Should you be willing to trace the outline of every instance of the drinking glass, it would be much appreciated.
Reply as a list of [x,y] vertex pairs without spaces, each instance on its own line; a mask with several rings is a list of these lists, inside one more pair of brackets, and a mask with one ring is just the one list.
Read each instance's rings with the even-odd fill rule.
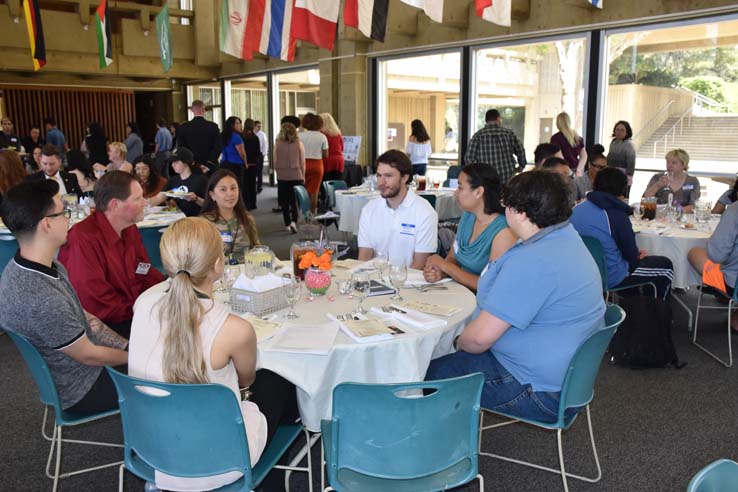
[[403,286],[407,278],[407,269],[406,265],[402,264],[403,265],[391,265],[389,274],[391,283],[396,290],[396,294],[391,297],[390,300],[398,301],[402,301],[404,300],[401,295],[400,292],[401,287]]
[[632,205],[633,213],[633,215],[637,221],[641,220],[643,216],[643,209],[640,203],[636,203]]
[[386,275],[389,264],[388,254],[384,251],[380,251],[376,253],[374,258],[373,263],[379,273],[381,281]]
[[285,315],[285,319],[293,319],[300,318],[298,314],[294,312],[294,307],[298,301],[301,295],[302,285],[300,278],[289,274],[282,275],[283,283],[282,292],[289,306],[289,310]]
[[337,283],[338,290],[340,295],[345,296],[351,294],[353,287],[351,279],[339,279]]
[[218,286],[215,290],[215,292],[228,292],[234,284],[240,273],[239,267],[236,265],[225,265],[223,273]]
[[352,274],[351,283],[353,289],[354,295],[358,300],[358,305],[354,313],[364,314],[367,312],[363,305],[363,303],[370,291],[371,283],[371,278],[367,272],[363,272]]

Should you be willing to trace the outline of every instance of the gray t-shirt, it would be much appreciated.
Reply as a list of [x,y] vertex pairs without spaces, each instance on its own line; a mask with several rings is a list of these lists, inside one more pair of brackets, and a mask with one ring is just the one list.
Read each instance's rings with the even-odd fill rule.
[[71,345],[85,335],[88,325],[83,309],[70,282],[66,271],[61,264],[54,262],[53,269],[24,259],[17,255],[6,267],[0,279],[0,328],[23,335],[37,348],[50,369],[63,409],[67,409],[81,400],[91,388],[104,368],[85,365],[64,354],[61,350]]

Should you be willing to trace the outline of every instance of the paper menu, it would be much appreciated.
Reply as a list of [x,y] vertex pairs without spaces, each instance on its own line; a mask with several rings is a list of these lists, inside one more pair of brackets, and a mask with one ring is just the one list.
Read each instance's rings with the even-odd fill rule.
[[273,337],[281,326],[279,323],[265,320],[251,316],[244,317],[253,327],[257,337],[257,341],[260,342],[267,340]]
[[369,318],[360,320],[352,319],[341,322],[341,328],[353,339],[360,342],[369,341],[377,341],[386,339],[390,339],[395,332],[379,320],[374,318]]
[[453,306],[433,304],[420,301],[406,301],[399,307],[403,307],[424,313],[448,317],[453,315],[461,311],[461,308]]
[[268,345],[263,348],[265,350],[303,353],[321,355],[327,355],[332,349],[339,327],[336,322],[330,322],[317,325],[289,325],[278,331]]

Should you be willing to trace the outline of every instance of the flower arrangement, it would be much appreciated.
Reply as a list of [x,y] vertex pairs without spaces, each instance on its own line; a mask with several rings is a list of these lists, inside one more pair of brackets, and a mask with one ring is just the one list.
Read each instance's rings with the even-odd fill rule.
[[298,266],[302,269],[306,269],[312,267],[318,268],[322,271],[326,271],[330,270],[332,266],[331,261],[331,251],[327,250],[324,250],[321,255],[317,255],[315,251],[309,251],[302,255]]

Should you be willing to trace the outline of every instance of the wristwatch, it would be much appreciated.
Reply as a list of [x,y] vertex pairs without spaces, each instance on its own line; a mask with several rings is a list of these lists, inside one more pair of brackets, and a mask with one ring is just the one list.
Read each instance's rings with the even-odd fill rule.
[[458,341],[460,337],[460,335],[457,335],[454,339],[452,345],[455,351],[459,351],[458,345]]

